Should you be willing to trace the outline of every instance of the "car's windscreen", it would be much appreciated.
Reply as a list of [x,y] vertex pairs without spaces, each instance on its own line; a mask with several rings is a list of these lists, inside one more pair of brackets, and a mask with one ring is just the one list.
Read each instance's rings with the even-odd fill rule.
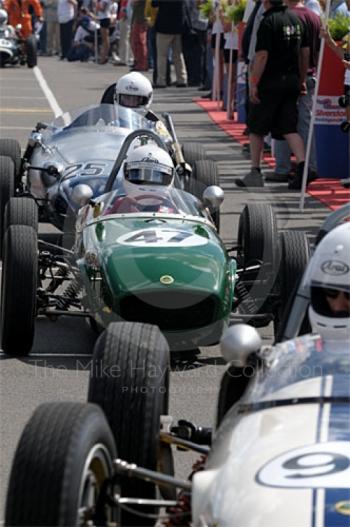
[[158,185],[136,185],[123,180],[120,184],[117,189],[111,192],[106,199],[106,195],[100,198],[105,203],[102,212],[103,216],[114,214],[151,213],[189,215],[194,216],[207,217],[207,216],[200,203],[194,196],[176,188]]
[[140,113],[128,108],[117,105],[107,104],[100,104],[102,105],[93,106],[65,113],[55,119],[49,126],[47,133],[54,134],[62,131],[62,129],[68,130],[86,127],[96,127],[100,129],[107,127],[111,130],[122,127],[132,130],[136,130],[142,128],[153,128],[154,124],[149,121]]
[[[247,395],[250,402],[258,402],[265,398],[271,399],[271,395],[293,384],[316,378],[324,379],[328,376],[335,376],[339,379],[344,378],[348,381],[342,384],[339,380],[341,395],[349,396],[350,390],[350,370],[349,347],[343,343],[335,341],[326,343],[317,335],[303,337],[282,343],[272,348],[266,357],[268,366],[259,372]],[[319,389],[315,386],[315,393],[312,393],[312,388],[308,388],[308,396],[320,396]],[[300,396],[305,395],[301,392]]]

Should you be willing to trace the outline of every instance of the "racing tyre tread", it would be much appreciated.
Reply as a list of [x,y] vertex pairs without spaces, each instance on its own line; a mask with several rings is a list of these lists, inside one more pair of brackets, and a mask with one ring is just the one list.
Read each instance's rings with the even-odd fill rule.
[[206,160],[208,157],[206,152],[204,148],[201,144],[193,142],[189,142],[182,145],[182,151],[185,162],[193,166],[195,161],[202,160]]
[[[127,461],[152,470],[156,470],[159,441],[160,415],[167,413],[168,409],[169,349],[168,344],[157,326],[138,323],[122,322],[110,324],[96,342],[93,357],[92,374],[89,387],[88,400],[99,405],[104,411],[115,439],[119,457]],[[121,487],[123,495],[147,498],[155,498],[156,492],[154,484],[138,480],[123,479]],[[146,518],[141,520],[137,516],[126,514],[122,525],[153,525],[154,521],[149,522]],[[145,512],[151,512],[149,506]]]
[[17,140],[9,138],[0,138],[0,156],[6,156],[11,158],[14,164],[15,178],[15,182],[16,188],[20,184],[21,178],[21,148],[19,143]]
[[[202,200],[202,196],[205,189],[209,186],[215,185],[216,186],[220,186],[218,167],[215,161],[208,159],[201,160],[196,160],[193,165],[193,170],[189,182],[188,192],[194,195],[200,200]],[[218,232],[220,227],[220,209],[217,209],[211,213],[211,215]]]
[[37,64],[37,49],[36,40],[34,35],[30,35],[26,40],[26,46],[27,64],[28,68],[32,68],[36,66]]
[[[280,267],[278,275],[278,281],[280,292],[280,307],[275,316],[275,328],[276,342],[278,342],[288,320],[289,315],[294,299],[296,293],[310,257],[310,249],[308,239],[304,231],[283,231],[280,235],[281,256]],[[307,314],[302,324],[300,331],[300,335],[304,334],[310,331]]]
[[3,242],[4,232],[3,227],[5,208],[7,203],[11,197],[13,197],[15,189],[15,166],[13,161],[10,157],[6,156],[0,156],[0,257],[2,256]]
[[38,208],[35,201],[31,198],[24,197],[20,198],[11,198],[6,205],[5,209],[4,218],[4,234],[10,225],[26,225],[32,227],[37,233],[38,227]]
[[32,227],[24,225],[13,225],[8,228],[5,235],[4,254],[1,289],[2,294],[1,309],[1,341],[3,351],[9,355],[24,356],[30,352],[33,343],[36,308],[36,300],[38,272],[37,243],[37,234]]
[[42,404],[38,407],[25,427],[17,447],[11,471],[7,496],[5,518],[5,526],[69,526],[77,525],[76,519],[80,485],[80,480],[88,454],[94,445],[103,444],[111,459],[116,456],[114,440],[102,411],[96,405],[68,402]]
[[[106,415],[117,444],[119,456],[123,459],[154,470],[156,466],[156,448],[154,444],[154,434],[159,428],[158,416],[167,411],[167,396],[164,408],[160,408],[161,399],[159,395],[161,389],[167,391],[166,373],[169,367],[169,351],[167,343],[157,326],[138,323],[123,322],[110,324],[105,332],[101,334],[95,345],[93,357],[93,368],[89,386],[88,400],[101,406]],[[155,372],[160,371],[164,377],[156,378],[148,374],[150,367]],[[113,376],[113,368],[117,366],[119,377]],[[137,393],[137,388],[143,388],[146,393]]]

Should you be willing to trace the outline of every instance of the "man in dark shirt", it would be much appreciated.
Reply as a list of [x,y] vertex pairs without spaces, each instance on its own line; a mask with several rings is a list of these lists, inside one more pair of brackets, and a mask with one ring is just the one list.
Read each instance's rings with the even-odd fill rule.
[[299,19],[283,5],[282,0],[262,0],[266,11],[259,27],[257,37],[256,52],[250,72],[249,85],[250,106],[248,124],[250,132],[251,155],[252,167],[251,172],[243,178],[235,181],[238,186],[261,187],[265,184],[260,169],[261,156],[263,149],[263,139],[270,131],[273,138],[280,139],[285,138],[297,159],[298,165],[298,171],[302,173],[305,159],[305,151],[303,142],[297,131],[297,100],[305,81],[309,56],[308,51],[305,32]]
[[[301,136],[306,147],[308,138],[316,80],[316,70],[320,45],[320,36],[321,24],[320,17],[309,9],[305,7],[301,0],[286,0],[287,5],[299,18],[306,32],[307,36],[309,51],[309,61],[305,88],[300,95],[298,101],[298,131]],[[287,181],[291,168],[290,157],[291,153],[289,148],[285,141],[276,141],[275,148],[276,167],[275,172],[265,179],[277,181]],[[316,155],[314,139],[311,144],[310,154],[308,166],[310,176],[316,179],[317,174]],[[300,176],[292,178],[289,182],[289,189],[301,189],[302,179]]]

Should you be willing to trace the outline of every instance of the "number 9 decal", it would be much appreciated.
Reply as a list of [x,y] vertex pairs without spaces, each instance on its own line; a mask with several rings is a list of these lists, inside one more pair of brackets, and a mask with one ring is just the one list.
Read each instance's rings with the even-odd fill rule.
[[296,449],[285,453],[270,461],[260,469],[256,476],[256,480],[260,485],[276,487],[293,488],[349,488],[350,474],[350,443],[343,441],[330,442],[320,443]]

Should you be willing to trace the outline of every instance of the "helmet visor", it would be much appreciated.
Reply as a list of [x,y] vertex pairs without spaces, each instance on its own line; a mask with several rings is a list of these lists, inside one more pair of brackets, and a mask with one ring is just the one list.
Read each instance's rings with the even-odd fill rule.
[[144,96],[139,95],[127,94],[120,94],[117,98],[117,102],[122,106],[124,106],[130,108],[136,108],[146,106],[148,102],[148,98]]
[[166,185],[171,183],[173,176],[174,169],[165,165],[160,164],[156,163],[140,162],[136,162],[134,163],[130,163],[127,168],[127,178],[131,181],[145,182],[149,183],[156,184]]

